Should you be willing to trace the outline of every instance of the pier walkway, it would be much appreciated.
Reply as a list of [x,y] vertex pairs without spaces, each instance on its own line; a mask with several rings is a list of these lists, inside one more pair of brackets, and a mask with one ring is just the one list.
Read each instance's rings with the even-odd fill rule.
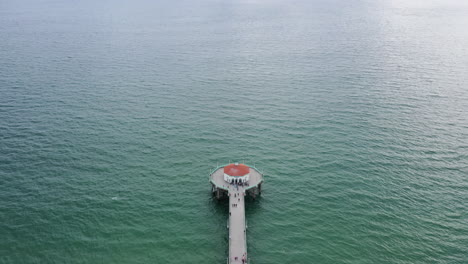
[[245,188],[242,186],[238,186],[237,189],[234,185],[230,185],[228,189],[229,189],[229,230],[229,259],[228,263],[247,263],[247,250],[246,231],[245,208],[244,197],[245,199]]

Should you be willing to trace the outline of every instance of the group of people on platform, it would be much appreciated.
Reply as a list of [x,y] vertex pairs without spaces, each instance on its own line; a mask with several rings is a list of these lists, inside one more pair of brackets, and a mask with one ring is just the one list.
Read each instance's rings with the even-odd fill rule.
[[249,185],[247,181],[244,181],[240,179],[231,179],[229,183],[236,185],[242,186],[246,185],[244,186],[248,186]]

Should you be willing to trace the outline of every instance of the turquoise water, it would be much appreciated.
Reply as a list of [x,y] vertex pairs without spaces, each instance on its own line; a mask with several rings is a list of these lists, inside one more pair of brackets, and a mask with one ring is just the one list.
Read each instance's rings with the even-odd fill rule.
[[468,4],[462,0],[294,1],[265,0],[137,1],[29,1],[0,0],[0,263],[226,263],[228,204],[211,199],[208,169],[231,160],[250,162],[266,172],[262,198],[247,203],[249,257],[255,263],[468,263],[468,29]]

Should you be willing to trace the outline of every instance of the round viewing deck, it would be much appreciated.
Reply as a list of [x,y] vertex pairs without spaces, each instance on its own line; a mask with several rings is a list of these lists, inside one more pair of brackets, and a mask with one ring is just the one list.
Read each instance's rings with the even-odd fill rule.
[[211,172],[210,176],[210,180],[214,188],[220,189],[228,192],[230,186],[232,186],[232,181],[227,181],[226,178],[229,180],[238,178],[241,179],[248,179],[243,182],[244,191],[250,190],[255,188],[259,188],[264,180],[263,175],[257,168],[243,164],[237,163],[233,163],[231,164],[223,165],[218,167]]

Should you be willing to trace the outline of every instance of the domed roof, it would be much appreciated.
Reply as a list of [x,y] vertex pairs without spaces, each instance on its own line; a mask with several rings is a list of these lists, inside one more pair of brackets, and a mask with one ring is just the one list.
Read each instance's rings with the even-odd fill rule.
[[243,164],[235,163],[234,164],[230,164],[224,167],[224,173],[230,176],[243,176],[249,173],[251,168]]

